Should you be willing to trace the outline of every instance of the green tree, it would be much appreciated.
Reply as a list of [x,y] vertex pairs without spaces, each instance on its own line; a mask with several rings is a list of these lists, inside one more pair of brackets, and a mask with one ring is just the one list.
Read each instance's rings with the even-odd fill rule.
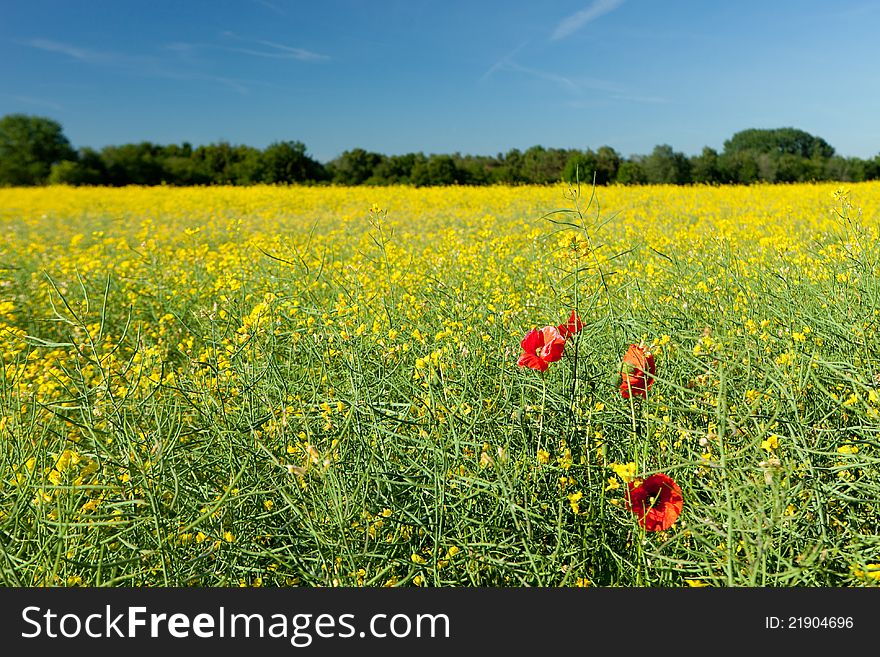
[[491,172],[491,180],[496,183],[513,184],[523,182],[526,180],[522,172],[522,168],[523,154],[519,149],[513,148],[503,155],[499,153],[496,159],[497,164]]
[[386,156],[373,170],[372,176],[366,180],[367,184],[385,185],[398,184],[406,184],[411,182],[412,171],[418,156],[414,153],[407,153],[409,154]]
[[711,184],[721,182],[722,178],[719,163],[719,154],[713,149],[708,147],[704,147],[700,155],[694,156],[690,159],[691,169],[691,178],[694,183],[707,183]]
[[485,185],[492,183],[492,172],[497,163],[494,158],[485,156],[476,156],[468,155],[454,157],[456,166],[458,170],[459,180],[460,184],[477,185]]
[[169,184],[183,186],[210,184],[211,180],[210,176],[199,167],[199,163],[194,159],[194,149],[187,141],[179,145],[175,144],[166,145],[161,152],[162,179]]
[[587,151],[575,151],[570,154],[564,166],[562,177],[565,182],[572,183],[579,182],[585,184],[592,184],[595,175],[598,184],[598,159],[596,155],[593,151],[588,149]]
[[76,160],[65,160],[53,164],[48,180],[48,184],[89,185],[101,185],[106,183],[106,171],[99,153],[90,148],[84,148],[79,151]]
[[642,184],[648,182],[646,173],[644,167],[640,158],[631,158],[622,162],[619,167],[616,182],[627,185]]
[[684,184],[690,182],[690,163],[687,157],[682,153],[673,151],[671,146],[665,144],[656,146],[650,155],[642,162],[648,183],[665,184]]
[[727,183],[750,184],[756,182],[759,178],[759,170],[756,153],[748,151],[742,151],[738,152],[730,153],[723,152],[719,157],[719,169],[721,177],[721,181]]
[[582,183],[591,184],[595,181],[596,185],[606,185],[616,180],[621,163],[621,155],[609,146],[601,146],[596,153],[589,149],[582,151],[570,151],[563,170],[562,179],[567,182],[573,182],[577,179]]
[[382,161],[383,156],[377,153],[369,152],[361,148],[356,148],[344,152],[338,157],[329,163],[327,168],[333,183],[345,185],[359,185],[364,183],[373,176],[375,170]]
[[834,156],[825,162],[823,175],[824,179],[836,181],[853,182],[861,182],[869,179],[870,171],[871,168],[869,162],[858,158],[846,158],[839,156]]
[[747,151],[775,155],[790,154],[809,159],[816,157],[821,158],[831,158],[834,154],[834,149],[824,139],[812,135],[802,130],[789,127],[772,129],[748,129],[736,133],[729,139],[724,142],[724,154],[730,154]]
[[108,146],[101,150],[101,158],[107,173],[107,182],[113,186],[134,185],[156,185],[163,182],[163,168],[162,147],[147,141],[143,142],[126,144],[116,146]]
[[314,182],[323,179],[326,173],[323,166],[307,154],[305,145],[298,141],[273,142],[262,152],[263,182],[278,183]]
[[880,179],[880,154],[871,159],[864,161],[865,180],[875,180]]
[[611,183],[616,180],[622,159],[619,153],[614,149],[608,146],[601,146],[596,153],[597,164],[596,175],[596,183],[605,185]]
[[47,182],[52,185],[59,184],[78,185],[82,184],[82,177],[79,165],[77,162],[70,160],[65,160],[60,162],[53,164]]
[[227,176],[228,184],[237,185],[250,185],[263,182],[265,178],[264,163],[261,151],[257,148],[245,145],[237,145],[232,148],[232,159],[227,166]]
[[529,148],[522,155],[520,166],[520,174],[526,182],[534,184],[546,184],[560,181],[563,177],[563,172],[572,151],[554,148],[548,149],[538,145]]
[[246,185],[261,182],[263,175],[261,151],[253,147],[242,145],[232,145],[227,142],[220,142],[199,147],[193,152],[192,159],[196,164],[195,171],[197,175],[206,177],[209,183],[225,185],[234,184]]
[[[805,158],[792,154],[784,153],[773,158],[773,176],[762,175],[762,179],[771,182],[796,182],[805,180],[809,177],[810,171],[810,161]],[[763,155],[764,159],[771,156]]]
[[44,184],[48,179],[53,165],[67,160],[76,161],[76,154],[64,134],[60,124],[49,118],[19,114],[9,114],[0,119],[0,185],[35,185]]
[[412,172],[412,182],[417,186],[437,186],[458,184],[460,180],[460,174],[453,158],[449,155],[432,154],[425,160],[417,161]]

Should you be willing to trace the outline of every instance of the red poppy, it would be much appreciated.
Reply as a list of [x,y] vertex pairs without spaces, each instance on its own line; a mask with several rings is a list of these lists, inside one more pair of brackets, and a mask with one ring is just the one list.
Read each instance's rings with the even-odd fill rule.
[[578,333],[582,330],[583,326],[581,319],[573,309],[567,324],[557,326],[558,330],[563,338],[567,338]]
[[647,397],[647,390],[652,385],[656,371],[654,356],[645,348],[640,345],[632,344],[624,357],[621,369],[622,381],[620,385],[620,390],[624,399],[628,399],[631,394],[635,396]]
[[563,354],[565,339],[557,328],[552,326],[547,326],[540,330],[534,329],[529,332],[522,341],[521,345],[524,352],[518,360],[518,366],[527,367],[545,372],[550,363],[560,360]]
[[683,499],[681,490],[677,483],[667,475],[657,472],[638,484],[634,480],[628,483],[629,490],[627,498],[627,508],[638,516],[639,524],[649,531],[657,531],[669,529],[678,518],[683,508]]

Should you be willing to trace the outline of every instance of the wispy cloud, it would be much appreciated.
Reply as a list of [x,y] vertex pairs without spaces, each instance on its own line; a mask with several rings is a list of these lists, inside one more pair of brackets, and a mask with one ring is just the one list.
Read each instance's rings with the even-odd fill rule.
[[625,89],[619,84],[609,81],[596,78],[577,76],[570,76],[520,65],[508,57],[497,62],[482,76],[481,80],[485,80],[491,75],[498,71],[508,71],[547,81],[554,84],[575,96],[582,96],[589,90],[618,94],[626,93]]
[[[226,77],[207,74],[200,71],[179,67],[179,61],[173,62],[154,56],[131,55],[122,53],[90,49],[52,40],[39,38],[18,42],[23,45],[48,52],[56,53],[89,64],[125,70],[132,74],[148,77],[189,81],[201,81],[215,83],[241,94],[249,93],[248,87],[241,81]],[[177,43],[167,50],[179,53],[186,52],[186,44]]]
[[648,105],[667,104],[671,101],[665,97],[623,93],[615,93],[607,96],[601,97],[582,99],[576,99],[566,102],[564,106],[576,109],[592,109],[598,107],[606,107],[610,105],[622,103],[647,104]]
[[52,40],[38,38],[18,42],[24,45],[43,51],[62,54],[76,60],[89,63],[104,64],[114,61],[118,62],[127,59],[112,53],[84,48]]
[[55,54],[86,64],[122,70],[132,75],[173,80],[213,83],[240,94],[248,94],[252,85],[266,85],[260,81],[236,79],[212,73],[218,67],[205,53],[219,51],[240,53],[257,57],[306,62],[316,62],[330,59],[329,56],[301,48],[265,40],[247,39],[230,32],[222,32],[220,42],[206,43],[173,42],[157,48],[154,53],[145,55],[99,50],[50,39],[40,38],[18,41],[20,45]]
[[7,94],[0,94],[0,97],[5,98],[24,104],[47,108],[58,111],[62,111],[63,107],[56,103],[42,99],[27,96]]
[[480,81],[485,81],[497,71],[509,66],[513,63],[511,59],[529,43],[525,41],[497,61],[487,69],[480,79]]
[[480,78],[480,83],[501,72],[507,72],[551,83],[565,92],[570,99],[564,104],[569,107],[583,109],[608,105],[614,103],[661,104],[670,102],[667,98],[641,93],[617,82],[586,76],[573,76],[522,65],[514,60],[513,56],[522,49],[525,44],[523,44],[491,65]]
[[258,4],[272,11],[277,14],[282,15],[286,15],[284,10],[275,4],[266,0],[251,0],[256,4]]
[[642,104],[665,104],[670,102],[668,98],[657,96],[622,93],[610,96],[613,100],[617,100]]
[[182,54],[187,54],[201,47],[203,47],[198,44],[186,42],[171,42],[173,43],[168,43],[162,46],[162,49],[172,52]]
[[261,57],[279,59],[292,59],[300,61],[318,61],[331,59],[329,56],[317,53],[301,48],[292,47],[266,41],[256,41],[255,43],[265,46],[269,50],[259,50],[248,48],[225,48],[226,50]]
[[224,31],[220,35],[243,45],[237,46],[215,46],[225,50],[260,57],[278,59],[289,59],[301,61],[320,61],[329,60],[330,56],[301,48],[277,43],[272,41],[244,38],[230,31]]
[[609,92],[621,92],[622,90],[618,84],[608,81],[594,78],[584,77],[573,77],[537,69],[516,65],[511,65],[509,69],[518,72],[551,82],[574,94],[582,94],[586,91],[591,90],[595,90]]
[[614,10],[623,4],[624,0],[594,0],[592,5],[565,18],[557,25],[552,35],[551,40],[557,40],[564,39],[594,20]]
[[168,69],[158,69],[152,72],[152,77],[184,81],[207,82],[214,83],[229,89],[243,95],[247,95],[250,90],[244,81],[239,80],[222,76],[210,75],[192,71],[183,71]]

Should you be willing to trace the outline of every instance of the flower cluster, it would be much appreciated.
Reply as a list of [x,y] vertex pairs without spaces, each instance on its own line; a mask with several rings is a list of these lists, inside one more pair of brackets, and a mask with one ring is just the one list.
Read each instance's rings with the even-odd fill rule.
[[632,396],[647,397],[647,391],[653,382],[656,371],[654,356],[647,348],[641,345],[631,344],[624,357],[621,368],[621,378],[620,391],[624,399],[628,399]]
[[640,524],[648,531],[660,531],[668,529],[675,523],[683,508],[683,498],[681,489],[673,479],[662,473],[656,473],[641,481],[633,480],[628,483],[627,508],[637,516]]
[[547,370],[550,364],[561,359],[567,339],[581,331],[583,326],[581,319],[573,309],[567,323],[557,326],[546,326],[541,329],[532,329],[521,342],[523,353],[518,360],[518,366],[527,367],[543,372]]
[[[644,479],[625,477],[627,487],[626,506],[638,519],[639,524],[649,532],[666,530],[673,526],[683,509],[683,495],[679,486],[670,476],[658,472]],[[547,370],[550,364],[561,359],[568,339],[582,330],[583,324],[576,312],[572,311],[569,321],[563,325],[532,329],[521,342],[523,352],[518,361],[519,367],[527,367],[543,372]],[[624,355],[620,368],[620,393],[623,398],[639,397],[646,398],[656,375],[656,363],[651,349],[642,344],[631,344]]]

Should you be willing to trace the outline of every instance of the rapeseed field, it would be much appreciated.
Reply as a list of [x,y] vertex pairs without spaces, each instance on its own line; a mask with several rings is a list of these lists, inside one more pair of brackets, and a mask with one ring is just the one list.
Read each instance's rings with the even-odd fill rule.
[[6,586],[871,586],[880,581],[880,339],[880,245],[880,183],[683,187],[386,187],[0,188],[0,572]]

